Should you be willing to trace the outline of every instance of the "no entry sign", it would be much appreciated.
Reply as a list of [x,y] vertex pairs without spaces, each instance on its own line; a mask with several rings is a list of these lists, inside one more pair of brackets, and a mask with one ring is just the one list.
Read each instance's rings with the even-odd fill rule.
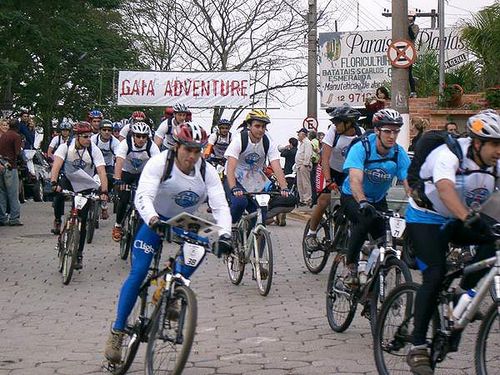
[[393,67],[400,68],[407,68],[415,62],[417,55],[414,45],[411,41],[405,40],[397,40],[390,44],[389,49],[388,47],[387,55]]

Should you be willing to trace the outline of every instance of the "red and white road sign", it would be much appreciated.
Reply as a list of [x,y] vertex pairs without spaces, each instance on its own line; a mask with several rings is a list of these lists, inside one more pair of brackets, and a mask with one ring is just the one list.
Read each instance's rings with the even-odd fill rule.
[[410,41],[406,40],[398,40],[391,43],[388,48],[387,55],[390,61],[392,66],[398,68],[407,68],[413,64],[416,60],[417,54],[414,44]]
[[308,117],[304,119],[303,123],[303,127],[309,129],[307,130],[312,130],[317,131],[318,127],[318,123],[316,119],[312,117]]

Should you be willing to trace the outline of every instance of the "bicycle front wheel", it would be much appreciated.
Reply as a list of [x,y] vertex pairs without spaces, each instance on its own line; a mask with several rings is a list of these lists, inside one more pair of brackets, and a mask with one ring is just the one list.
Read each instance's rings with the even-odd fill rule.
[[318,226],[316,237],[320,246],[316,251],[312,251],[306,247],[305,239],[310,228],[310,218],[307,222],[304,231],[302,243],[303,257],[306,266],[309,271],[314,274],[320,273],[324,268],[328,260],[330,253],[330,246],[331,242],[328,221],[322,218]]
[[64,259],[65,259],[64,255],[66,251],[67,242],[68,236],[68,231],[66,231],[66,226],[64,226],[64,227],[58,238],[58,251],[57,255],[58,259],[58,270],[61,274],[62,273],[64,266]]
[[[193,341],[195,332],[197,317],[197,302],[193,291],[189,288],[185,286],[177,286],[174,293],[174,297],[169,299],[166,306],[166,314],[157,314],[153,321],[148,340],[145,368],[148,375],[159,374],[169,374],[176,375],[181,374],[187,361]],[[161,300],[160,303],[166,303]]]
[[87,224],[86,241],[88,244],[92,243],[93,238],[95,229],[96,227],[96,213],[95,206],[97,206],[95,202],[96,201],[91,201],[90,206],[88,213]]
[[120,257],[122,260],[126,260],[129,254],[132,238],[130,224],[130,216],[126,217],[122,226],[122,233],[123,233],[122,237],[120,241]]
[[239,230],[234,230],[233,237],[234,247],[234,251],[226,257],[226,264],[229,278],[232,284],[237,285],[241,283],[244,274],[245,264],[245,250],[244,246]]
[[401,284],[413,282],[408,265],[396,257],[392,256],[385,260],[386,261],[384,266],[380,267],[378,273],[374,277],[376,278],[374,288],[373,287],[370,303],[370,323],[373,335],[375,333],[376,321],[382,305],[385,300],[391,291]]
[[254,260],[255,258],[254,267],[255,277],[259,292],[263,296],[267,296],[270,290],[272,284],[273,270],[273,256],[271,239],[268,231],[264,229],[261,229],[254,233],[252,241],[255,240],[253,244]]
[[486,315],[481,324],[476,341],[475,358],[476,373],[480,375],[485,375],[500,374],[500,313],[500,304],[495,303],[490,306]]
[[68,231],[68,235],[64,253],[62,277],[64,286],[70,283],[76,262],[78,253],[80,234],[78,228],[78,220]]
[[327,286],[326,301],[327,317],[330,327],[336,332],[343,332],[349,327],[354,317],[357,307],[357,302],[352,289],[344,283],[344,280],[350,272],[346,265],[346,257],[342,254],[337,254],[333,263],[328,279]]

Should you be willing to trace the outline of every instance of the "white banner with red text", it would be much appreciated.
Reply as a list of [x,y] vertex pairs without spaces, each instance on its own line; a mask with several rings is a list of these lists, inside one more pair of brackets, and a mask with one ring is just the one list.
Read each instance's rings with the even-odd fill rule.
[[118,83],[118,105],[131,106],[172,106],[178,103],[182,103],[189,107],[207,107],[222,106],[231,107],[246,106],[250,104],[250,72],[170,72],[148,71],[120,71]]

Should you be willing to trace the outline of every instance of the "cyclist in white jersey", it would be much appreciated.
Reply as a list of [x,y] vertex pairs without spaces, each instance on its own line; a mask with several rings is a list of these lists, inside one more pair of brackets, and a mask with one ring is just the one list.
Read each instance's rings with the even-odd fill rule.
[[[167,219],[183,212],[194,213],[208,196],[212,205],[215,222],[222,228],[219,233],[218,250],[218,256],[231,251],[231,241],[230,237],[231,225],[230,212],[220,180],[214,167],[202,160],[201,151],[207,140],[206,132],[198,125],[187,123],[179,126],[175,129],[173,135],[176,143],[172,151],[165,151],[153,157],[146,166],[140,179],[135,201],[138,210],[144,222],[138,231],[133,243],[132,252],[133,261],[131,270],[121,289],[117,307],[117,315],[106,344],[105,353],[106,359],[113,363],[119,363],[121,359],[122,342],[127,319],[137,299],[139,287],[146,276],[151,262],[161,243],[161,239],[156,230],[161,218]],[[202,165],[205,165],[205,177],[203,177]]]
[[60,134],[53,137],[50,143],[48,148],[47,155],[49,159],[54,159],[54,154],[57,149],[61,144],[66,143],[69,139],[71,131],[73,124],[66,118],[61,121],[59,125]]
[[112,237],[114,241],[119,242],[123,235],[122,224],[130,197],[130,191],[122,191],[123,186],[137,183],[144,167],[149,159],[153,156],[160,153],[159,149],[149,137],[150,128],[145,122],[137,122],[131,126],[131,134],[121,142],[117,150],[114,175],[115,183],[115,188],[119,195],[119,199],[116,210],[116,222],[112,231]]
[[[146,116],[144,112],[140,111],[134,111],[131,116],[130,119],[126,120],[126,123],[124,123],[120,131],[119,136],[119,140],[121,141],[125,139],[126,139],[129,134],[131,127],[134,123],[141,122],[145,122],[146,124]],[[152,135],[151,131],[150,130],[149,134],[150,138]]]
[[230,130],[232,123],[231,121],[224,119],[219,119],[217,126],[217,130],[211,134],[208,139],[208,143],[204,150],[203,154],[206,159],[208,159],[212,156],[219,159],[224,159],[224,154],[231,141],[232,137]]
[[155,134],[154,141],[159,148],[165,149],[169,148],[175,144],[173,137],[173,131],[175,127],[185,122],[189,111],[186,105],[182,104],[177,104],[173,106],[174,113],[174,117],[165,119],[159,126]]

